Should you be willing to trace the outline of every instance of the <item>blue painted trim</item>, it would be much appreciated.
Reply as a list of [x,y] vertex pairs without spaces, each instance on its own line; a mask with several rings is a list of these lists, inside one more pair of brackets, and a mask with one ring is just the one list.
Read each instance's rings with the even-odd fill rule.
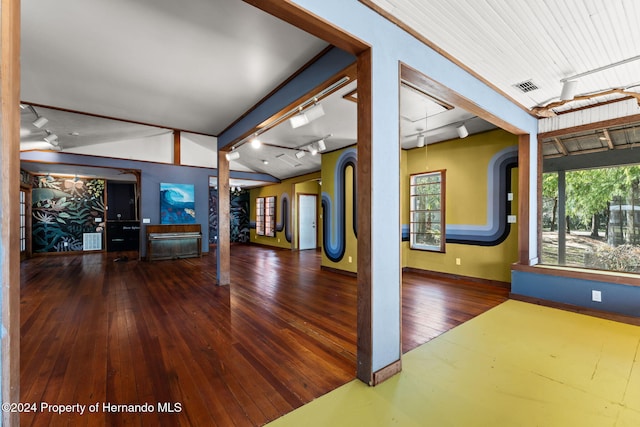
[[[572,278],[518,271],[512,271],[512,293],[529,297],[600,310],[627,315],[640,317],[640,288],[636,286],[631,286],[591,280]],[[602,303],[591,301],[591,290],[600,290],[602,294]]]
[[[349,166],[354,168],[354,177],[357,163],[357,150],[354,148],[349,148],[342,153],[338,159],[334,172],[334,195],[335,203],[333,203],[331,195],[326,192],[322,192],[321,201],[321,205],[323,212],[323,249],[327,257],[333,262],[338,262],[343,258],[346,248],[346,223],[345,219],[346,211],[346,201],[345,180],[346,170]],[[355,208],[356,192],[355,182],[354,181],[353,198],[353,230],[357,238],[357,213]]]
[[224,147],[241,137],[272,116],[314,89],[336,74],[355,62],[356,58],[351,54],[334,47],[295,77],[274,94],[263,102],[232,126],[218,136],[218,147]]

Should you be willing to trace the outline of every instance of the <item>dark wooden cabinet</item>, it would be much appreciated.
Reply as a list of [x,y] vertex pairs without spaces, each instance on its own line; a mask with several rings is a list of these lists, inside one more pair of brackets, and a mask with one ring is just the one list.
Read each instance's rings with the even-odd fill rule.
[[201,257],[201,228],[200,224],[174,224],[170,225],[149,225],[146,227],[147,245],[147,260],[158,260],[197,257]]

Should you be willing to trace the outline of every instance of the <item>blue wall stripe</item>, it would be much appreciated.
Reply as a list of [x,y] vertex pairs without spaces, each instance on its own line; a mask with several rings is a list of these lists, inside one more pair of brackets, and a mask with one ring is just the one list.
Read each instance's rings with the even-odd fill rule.
[[[334,191],[333,198],[326,192],[322,192],[321,200],[321,204],[323,212],[323,249],[327,257],[333,262],[338,262],[343,258],[346,248],[346,211],[345,175],[347,167],[354,167],[354,176],[357,163],[357,150],[354,148],[350,148],[341,153],[334,170]],[[355,211],[356,189],[354,180],[353,194],[354,218],[353,226],[355,234],[357,228]]]
[[291,234],[289,214],[289,198],[288,193],[284,192],[281,197],[281,221],[276,224],[276,232],[282,232],[283,228],[285,231],[285,237],[287,242],[291,243]]
[[489,246],[497,245],[505,240],[510,231],[510,226],[506,220],[511,210],[511,202],[507,200],[507,195],[511,190],[511,170],[517,166],[517,158],[518,146],[512,146],[501,150],[492,157],[487,168],[487,223],[483,225],[464,225],[450,224],[446,225],[446,242],[474,245]]

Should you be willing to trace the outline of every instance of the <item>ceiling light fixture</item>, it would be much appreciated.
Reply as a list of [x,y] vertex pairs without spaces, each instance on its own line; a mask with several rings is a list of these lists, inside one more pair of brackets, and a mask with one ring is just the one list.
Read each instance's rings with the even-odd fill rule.
[[269,163],[269,161],[265,159],[263,159],[262,162],[264,165],[268,165]]
[[425,135],[421,134],[418,134],[417,139],[417,147],[420,148],[424,147],[425,145]]
[[317,147],[319,152],[326,150],[326,145],[324,141],[324,139],[321,139],[317,141]]
[[303,126],[309,123],[309,120],[307,116],[301,111],[299,113],[293,116],[289,119],[289,122],[292,128],[295,129],[299,127]]
[[575,97],[577,89],[577,85],[580,82],[576,79],[569,80],[563,81],[563,85],[560,97],[562,101],[571,100]]
[[312,156],[315,156],[318,152],[318,150],[315,144],[310,144],[309,146],[309,150]]
[[45,138],[44,136],[44,141],[50,144],[57,146],[58,144],[58,137],[57,135],[52,133],[48,133],[48,134]]
[[227,153],[226,152],[225,158],[226,156],[227,161],[238,160],[240,157],[240,153],[237,151],[232,151]]
[[469,135],[469,133],[465,125],[463,124],[460,125],[455,128],[460,139],[465,138]]
[[304,151],[297,151],[295,155],[296,157],[296,158],[300,159],[306,155],[306,152]]
[[637,60],[640,60],[640,55],[632,57],[606,65],[590,70],[571,76],[561,79],[560,82],[563,83],[563,86],[560,98],[562,101],[566,101],[571,100],[575,97],[578,81],[579,78],[602,71]]
[[325,115],[322,105],[317,102],[317,98],[313,99],[314,104],[310,107],[305,110],[303,106],[298,107],[299,113],[293,116],[289,119],[290,124],[293,129],[303,126]]
[[258,137],[258,136],[257,132],[251,140],[251,144],[252,148],[257,149],[258,149],[261,147],[262,143]]
[[38,116],[32,123],[35,127],[40,128],[41,128],[47,124],[49,120],[42,116]]

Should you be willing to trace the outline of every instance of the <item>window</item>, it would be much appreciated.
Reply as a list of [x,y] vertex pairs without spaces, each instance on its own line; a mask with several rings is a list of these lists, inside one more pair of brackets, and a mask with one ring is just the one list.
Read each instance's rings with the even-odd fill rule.
[[276,200],[275,196],[265,198],[264,220],[265,224],[265,236],[271,237],[275,237],[276,233],[276,228],[275,221],[276,223],[275,214],[275,206]]
[[261,197],[256,199],[256,234],[262,236],[275,237],[276,233],[275,218],[275,212],[276,196],[271,196],[269,197]]
[[256,234],[262,236],[265,234],[265,198],[256,198]]
[[444,230],[445,206],[444,200],[445,170],[412,175],[410,185],[410,249],[444,252],[444,245],[445,241]]
[[603,270],[640,273],[640,165],[621,165],[588,169],[562,170],[543,174],[542,187],[542,242],[541,263],[545,264]]

